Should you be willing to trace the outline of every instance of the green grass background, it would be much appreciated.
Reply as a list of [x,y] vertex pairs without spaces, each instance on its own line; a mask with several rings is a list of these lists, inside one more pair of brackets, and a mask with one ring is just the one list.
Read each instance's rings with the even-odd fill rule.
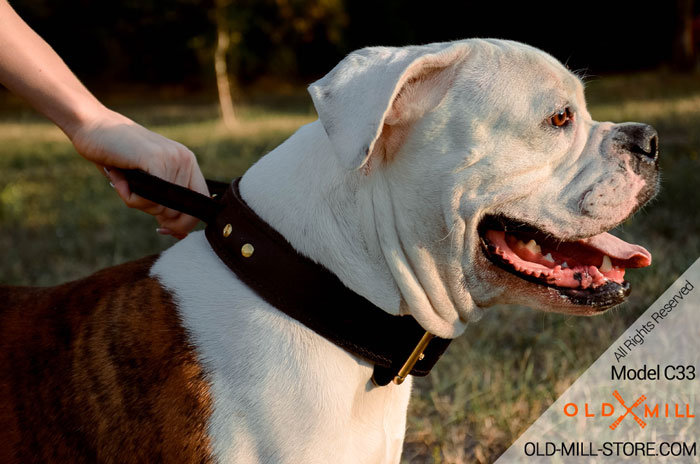
[[[521,307],[493,307],[456,340],[430,376],[416,380],[411,404],[403,462],[410,463],[447,463],[492,462],[612,343],[700,254],[700,222],[697,215],[700,202],[700,76],[653,73],[587,79],[587,94],[591,113],[596,120],[639,121],[653,124],[660,132],[663,185],[660,195],[616,232],[618,236],[645,246],[655,255],[651,268],[627,272],[634,291],[627,303],[597,318],[580,318],[544,313]],[[151,217],[124,207],[101,173],[77,155],[60,130],[10,99],[0,114],[0,282],[7,284],[50,285],[84,276],[98,269],[157,252],[173,244],[175,240],[155,234],[156,223]],[[309,97],[300,94],[273,98],[257,97],[239,106],[240,127],[233,131],[224,130],[217,122],[217,106],[192,100],[161,103],[112,98],[113,107],[152,129],[186,144],[196,153],[206,176],[226,181],[243,173],[250,165],[315,116]]]

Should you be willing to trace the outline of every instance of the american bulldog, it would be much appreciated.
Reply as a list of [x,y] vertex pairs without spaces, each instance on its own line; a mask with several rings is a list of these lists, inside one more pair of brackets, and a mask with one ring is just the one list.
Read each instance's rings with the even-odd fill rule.
[[[343,284],[389,314],[413,316],[425,330],[442,338],[457,338],[480,309],[499,303],[525,304],[536,309],[580,315],[595,315],[623,301],[629,292],[624,269],[649,265],[651,257],[645,249],[607,234],[649,200],[658,188],[658,136],[650,125],[593,121],[586,107],[582,82],[551,56],[527,45],[503,40],[469,40],[399,48],[371,47],[349,54],[329,74],[308,88],[320,119],[303,127],[247,171],[240,182],[240,193],[249,206],[301,253],[334,273]],[[85,462],[396,463],[400,460],[411,381],[376,388],[370,381],[373,364],[342,349],[266,303],[219,260],[202,233],[194,233],[160,255],[105,270],[85,279],[51,288],[0,288],[0,425],[2,462]]]

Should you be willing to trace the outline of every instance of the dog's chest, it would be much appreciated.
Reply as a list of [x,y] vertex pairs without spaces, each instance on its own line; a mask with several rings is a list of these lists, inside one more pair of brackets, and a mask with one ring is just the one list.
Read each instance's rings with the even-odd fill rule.
[[208,428],[214,455],[223,462],[353,462],[398,462],[402,446],[410,384],[374,388],[368,383],[373,367],[347,353],[270,306],[237,280],[212,252],[202,234],[193,234],[162,255],[151,272],[174,295],[183,321],[211,383],[212,413]]

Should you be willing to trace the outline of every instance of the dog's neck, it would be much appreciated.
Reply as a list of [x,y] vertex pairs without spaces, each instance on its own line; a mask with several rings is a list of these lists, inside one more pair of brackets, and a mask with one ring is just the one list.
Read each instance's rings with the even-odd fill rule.
[[369,180],[359,172],[348,172],[339,165],[323,128],[317,121],[304,127],[248,170],[241,180],[240,188],[242,197],[257,214],[286,238],[295,249],[329,269],[349,288],[391,314],[399,314],[401,299],[399,289],[385,260],[377,237],[371,190],[360,186]]

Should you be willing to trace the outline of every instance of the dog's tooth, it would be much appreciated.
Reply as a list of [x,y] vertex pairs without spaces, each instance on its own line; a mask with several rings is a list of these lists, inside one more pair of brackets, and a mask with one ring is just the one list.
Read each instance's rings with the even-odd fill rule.
[[564,269],[569,267],[566,261],[565,261],[561,264],[561,268]]
[[544,259],[552,263],[554,263],[554,260],[551,254],[552,253],[547,253],[544,257]]
[[522,240],[518,240],[516,244],[517,247],[520,248],[524,248],[525,246],[524,242]]
[[541,252],[541,248],[536,242],[533,238],[525,245],[525,249],[526,248],[534,254],[540,254]]
[[613,269],[612,265],[611,260],[606,254],[603,258],[602,264],[599,269],[600,269],[600,272],[608,272]]

